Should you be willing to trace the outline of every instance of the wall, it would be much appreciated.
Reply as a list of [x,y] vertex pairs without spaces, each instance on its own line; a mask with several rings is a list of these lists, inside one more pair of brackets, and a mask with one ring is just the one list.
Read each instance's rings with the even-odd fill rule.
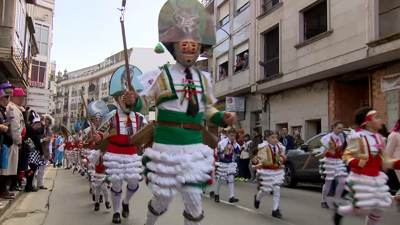
[[[314,84],[312,88],[311,86],[288,90],[280,94],[271,97],[270,104],[270,129],[277,129],[277,124],[288,123],[289,132],[292,133],[292,127],[298,126],[302,126],[303,133],[302,136],[307,138],[308,136],[306,129],[306,120],[321,119],[321,130],[325,131],[329,129],[328,122],[328,85],[326,81]],[[264,129],[268,129],[268,127],[263,127]],[[269,114],[265,113],[267,117]]]
[[[262,111],[262,103],[260,97],[260,95],[256,94],[258,95],[247,95],[246,98],[246,105],[245,122],[246,120],[245,128],[245,132],[251,134],[252,136],[252,130],[255,126],[255,123],[253,113],[256,112]],[[266,120],[263,118],[262,122],[264,122]],[[265,114],[263,111],[263,115]],[[265,127],[264,124],[263,127]]]

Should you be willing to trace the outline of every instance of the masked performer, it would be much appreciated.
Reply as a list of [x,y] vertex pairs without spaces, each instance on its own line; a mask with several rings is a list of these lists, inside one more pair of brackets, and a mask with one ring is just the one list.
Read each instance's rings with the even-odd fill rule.
[[[108,183],[107,176],[105,172],[105,167],[103,163],[103,156],[106,149],[94,150],[94,143],[92,139],[92,130],[95,132],[102,131],[103,135],[107,136],[106,131],[108,122],[115,112],[109,113],[109,109],[105,103],[101,101],[92,101],[87,107],[89,114],[91,120],[94,127],[88,127],[84,132],[88,137],[89,145],[88,149],[91,149],[85,151],[90,153],[89,157],[85,158],[84,162],[86,163],[86,161],[91,164],[94,168],[93,174],[91,174],[91,187],[94,191],[95,211],[99,211],[102,200],[102,197],[104,194],[106,209],[112,208],[108,198]],[[95,146],[98,147],[106,148],[106,146]]]
[[[109,95],[114,97],[119,106],[118,110],[113,110],[113,115],[109,121],[110,123],[107,131],[108,135],[102,134],[100,140],[104,141],[108,141],[107,150],[103,158],[103,161],[108,179],[112,184],[111,192],[112,196],[112,203],[114,211],[112,223],[121,223],[121,219],[120,208],[122,192],[122,186],[124,179],[127,183],[127,190],[125,198],[122,202],[122,217],[126,218],[129,217],[129,202],[139,187],[139,183],[142,179],[142,175],[143,169],[141,161],[142,157],[137,154],[137,149],[134,143],[130,142],[132,135],[148,124],[143,115],[133,112],[126,108],[124,94],[125,90],[121,82],[122,76],[126,75],[125,70],[125,66],[121,66],[114,73],[110,81],[110,88]],[[132,65],[130,70],[137,75],[142,72]]]
[[377,132],[381,129],[382,124],[381,120],[376,111],[369,107],[364,107],[357,110],[355,117],[355,121],[360,128],[357,132],[351,130],[347,143],[347,147],[344,152],[343,157],[344,162],[351,168],[351,172],[347,179],[347,188],[349,191],[349,196],[352,200],[350,205],[344,206],[340,206],[336,211],[334,218],[334,223],[338,225],[344,216],[352,215],[361,216],[367,216],[365,225],[376,225],[381,219],[383,212],[391,207],[392,199],[387,182],[388,178],[386,174],[381,171],[382,166],[388,169],[400,169],[400,161],[391,159],[384,154],[385,150],[384,142],[381,135]]
[[234,154],[238,155],[240,151],[240,147],[236,140],[237,132],[235,128],[231,127],[227,132],[228,136],[229,137],[219,142],[218,147],[218,152],[219,162],[216,163],[216,174],[217,184],[214,199],[216,203],[220,202],[219,195],[220,188],[223,182],[227,181],[230,193],[230,197],[229,202],[234,203],[240,201],[234,197],[234,181],[237,170],[237,165],[233,158]]
[[273,193],[273,207],[272,216],[278,218],[282,217],[279,207],[280,201],[280,186],[284,181],[284,164],[286,159],[284,146],[279,143],[278,139],[278,135],[276,131],[266,130],[265,135],[266,141],[258,145],[258,148],[254,154],[256,156],[252,160],[254,169],[257,169],[257,175],[259,182],[259,189],[258,193],[254,197],[254,207],[258,209],[260,204],[261,199],[266,195]]
[[331,187],[333,181],[337,178],[338,184],[336,190],[335,197],[334,206],[337,207],[339,206],[339,202],[341,198],[343,193],[347,175],[348,175],[346,166],[343,161],[342,158],[343,151],[346,146],[346,142],[345,137],[343,131],[343,125],[341,121],[337,121],[332,124],[333,131],[322,138],[321,141],[324,151],[323,153],[316,156],[318,158],[325,157],[319,161],[321,162],[320,168],[320,172],[325,182],[322,193],[322,198],[321,207],[324,208],[329,209],[326,199]]
[[159,18],[159,39],[178,62],[174,65],[165,65],[158,69],[145,74],[140,78],[140,82],[143,87],[139,97],[134,90],[125,93],[127,102],[130,108],[135,111],[147,110],[151,102],[155,102],[158,110],[157,123],[154,133],[154,142],[151,148],[146,148],[143,161],[146,167],[146,180],[154,195],[153,199],[149,201],[146,224],[154,225],[158,217],[166,211],[174,196],[181,190],[185,208],[183,213],[185,224],[196,225],[200,224],[204,216],[201,204],[201,198],[203,191],[212,181],[212,174],[214,170],[214,163],[213,150],[208,146],[203,144],[202,132],[203,117],[216,125],[223,126],[235,123],[235,114],[220,112],[211,105],[216,101],[212,94],[212,79],[210,74],[198,70],[194,65],[200,53],[215,44],[215,31],[212,18],[201,4],[195,0],[169,0],[162,7]]

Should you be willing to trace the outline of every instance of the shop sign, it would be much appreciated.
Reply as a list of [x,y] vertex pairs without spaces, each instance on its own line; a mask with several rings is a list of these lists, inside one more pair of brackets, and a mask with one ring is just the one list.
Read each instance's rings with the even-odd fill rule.
[[30,81],[30,87],[39,87],[40,88],[44,87],[44,83],[42,82],[34,81]]
[[381,77],[381,91],[383,92],[393,90],[400,89],[400,73],[396,74],[394,74]]
[[245,112],[245,98],[243,97],[226,97],[226,109],[224,109],[228,112]]

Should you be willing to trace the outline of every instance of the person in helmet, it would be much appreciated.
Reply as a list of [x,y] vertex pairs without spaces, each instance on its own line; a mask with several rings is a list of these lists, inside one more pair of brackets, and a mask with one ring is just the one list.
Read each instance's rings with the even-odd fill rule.
[[212,17],[206,10],[203,5],[196,0],[168,0],[161,9],[159,16],[159,39],[177,61],[174,65],[167,64],[140,77],[140,83],[143,87],[139,94],[133,90],[125,92],[126,103],[132,111],[138,112],[147,110],[154,101],[158,110],[157,121],[154,133],[154,142],[151,148],[146,148],[143,157],[148,186],[155,196],[149,201],[147,214],[146,225],[154,225],[158,217],[165,213],[174,196],[181,192],[185,208],[183,214],[185,224],[199,225],[204,217],[201,202],[201,197],[204,189],[212,183],[212,174],[214,170],[214,157],[213,150],[208,146],[204,144],[203,133],[203,117],[213,124],[223,127],[237,123],[235,113],[220,112],[212,106],[216,101],[212,93],[212,79],[209,73],[198,70],[194,65],[200,55],[216,43],[214,23]]

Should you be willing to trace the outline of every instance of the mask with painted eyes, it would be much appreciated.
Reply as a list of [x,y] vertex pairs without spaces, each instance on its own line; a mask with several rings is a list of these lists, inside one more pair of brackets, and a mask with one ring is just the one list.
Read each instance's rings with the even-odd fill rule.
[[193,40],[194,39],[184,39],[178,43],[174,43],[174,50],[175,58],[177,62],[186,67],[190,67],[190,66],[194,65],[200,54],[201,45]]

